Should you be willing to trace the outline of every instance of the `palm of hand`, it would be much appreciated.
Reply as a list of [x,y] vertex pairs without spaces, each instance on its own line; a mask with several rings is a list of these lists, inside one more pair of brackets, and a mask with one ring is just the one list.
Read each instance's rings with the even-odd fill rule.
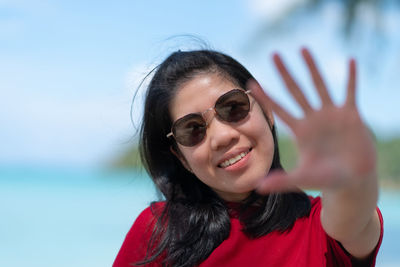
[[322,79],[309,52],[305,48],[302,52],[311,74],[317,91],[321,99],[322,107],[318,110],[311,107],[302,92],[288,72],[278,55],[273,56],[275,63],[288,89],[304,112],[304,118],[296,119],[283,108],[262,91],[258,84],[254,82],[249,84],[252,94],[260,104],[266,113],[271,109],[287,124],[294,134],[299,153],[299,160],[296,168],[288,173],[280,171],[270,173],[259,185],[258,190],[262,193],[273,191],[284,191],[299,187],[328,190],[356,184],[362,181],[362,177],[375,173],[376,165],[376,156],[374,144],[370,133],[361,119],[355,103],[355,61],[350,61],[350,70],[346,102],[341,106],[334,105],[330,97]]

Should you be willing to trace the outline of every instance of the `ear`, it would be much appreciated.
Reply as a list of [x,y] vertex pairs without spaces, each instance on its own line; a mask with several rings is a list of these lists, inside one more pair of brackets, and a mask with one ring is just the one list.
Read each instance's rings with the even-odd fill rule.
[[267,118],[268,123],[270,127],[270,129],[272,129],[275,123],[273,114],[272,109],[269,109],[267,112],[266,116]]
[[170,146],[170,150],[172,154],[176,156],[181,162],[184,167],[190,172],[193,173],[193,172],[188,163],[182,154],[179,150],[180,149],[174,149],[173,146]]

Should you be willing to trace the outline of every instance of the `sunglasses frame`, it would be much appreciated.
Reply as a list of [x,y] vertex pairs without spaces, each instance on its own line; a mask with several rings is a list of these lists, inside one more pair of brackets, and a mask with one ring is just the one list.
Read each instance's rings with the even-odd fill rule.
[[[238,91],[242,92],[247,96],[249,104],[249,110],[245,117],[239,120],[239,121],[243,119],[247,116],[250,111],[252,105],[251,100],[248,95],[251,93],[251,90],[247,90],[236,88],[233,89],[219,96],[214,105],[214,107],[211,107],[202,112],[194,113],[190,113],[179,118],[173,123],[171,127],[171,131],[165,136],[168,138],[172,136],[173,136],[176,142],[184,146],[191,147],[189,146],[194,146],[199,143],[197,143],[193,145],[184,145],[178,142],[173,133],[173,129],[176,122],[186,117],[187,116],[196,114],[201,116],[205,122],[205,127],[207,128],[209,124],[204,116],[204,114],[208,113],[209,111],[214,110],[215,114],[219,117],[221,117],[220,116],[216,110],[216,105],[221,97],[233,91]],[[224,121],[227,121],[223,119],[224,118],[219,118]]]

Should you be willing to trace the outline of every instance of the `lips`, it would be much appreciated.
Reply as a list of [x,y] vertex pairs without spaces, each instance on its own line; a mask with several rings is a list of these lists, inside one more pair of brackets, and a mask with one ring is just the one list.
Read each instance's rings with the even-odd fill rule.
[[241,152],[236,155],[232,156],[231,156],[227,159],[223,161],[219,164],[218,163],[218,167],[225,168],[234,164],[239,161],[248,154],[251,150],[251,148],[246,151]]

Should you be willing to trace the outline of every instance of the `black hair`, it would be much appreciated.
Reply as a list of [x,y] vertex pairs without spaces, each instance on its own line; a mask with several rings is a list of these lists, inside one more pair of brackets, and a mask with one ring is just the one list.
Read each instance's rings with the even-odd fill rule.
[[[208,50],[185,51],[178,51],[171,54],[156,68],[147,89],[144,114],[140,134],[140,153],[143,164],[158,189],[165,199],[162,212],[155,214],[157,221],[154,227],[146,258],[136,265],[145,264],[156,260],[162,256],[164,266],[195,266],[203,261],[229,236],[230,228],[230,220],[227,203],[222,199],[211,189],[185,168],[180,161],[170,150],[171,146],[177,149],[174,139],[165,137],[170,131],[172,123],[169,108],[170,103],[180,86],[200,74],[207,73],[216,73],[224,76],[242,88],[246,88],[246,83],[253,77],[245,67],[231,57],[219,52]],[[243,231],[251,238],[256,238],[267,234],[273,231],[279,231],[283,232],[291,229],[296,219],[307,215],[310,210],[310,200],[304,192],[270,194],[265,196],[252,192],[248,198],[241,203],[241,212],[239,217],[244,226]],[[271,169],[282,169],[279,156],[278,143],[275,126],[270,124],[275,147]],[[250,207],[252,212],[243,212]]]

